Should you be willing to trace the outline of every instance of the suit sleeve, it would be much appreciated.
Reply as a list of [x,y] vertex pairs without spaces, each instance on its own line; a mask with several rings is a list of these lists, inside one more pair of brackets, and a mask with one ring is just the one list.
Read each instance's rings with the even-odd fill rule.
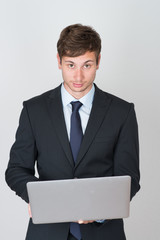
[[27,110],[26,104],[24,102],[24,106],[20,117],[19,126],[16,133],[16,138],[15,142],[12,147],[10,153],[10,158],[7,169],[5,174],[6,180],[7,183],[12,190],[15,191],[18,196],[19,196],[28,203],[29,201],[26,186],[27,182],[33,181],[37,181],[39,179],[34,176],[35,172],[34,168],[37,155],[36,143],[35,140],[31,126],[29,116]]
[[131,199],[137,193],[140,188],[139,182],[140,178],[139,165],[139,148],[138,131],[138,127],[135,113],[133,104],[132,103],[126,118],[121,128],[118,139],[116,144],[114,156],[114,175],[127,175],[131,176]]

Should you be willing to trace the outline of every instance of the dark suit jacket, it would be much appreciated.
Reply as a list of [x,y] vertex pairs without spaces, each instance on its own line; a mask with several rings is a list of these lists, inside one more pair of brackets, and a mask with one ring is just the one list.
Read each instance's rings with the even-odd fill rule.
[[[78,156],[76,164],[74,164],[66,129],[61,99],[60,86],[55,89],[47,92],[39,96],[24,102],[24,107],[21,114],[19,126],[16,135],[16,140],[11,149],[10,158],[6,174],[6,181],[13,191],[28,203],[28,197],[26,189],[26,183],[30,181],[64,179],[110,176],[117,175],[130,175],[132,180],[131,183],[131,199],[139,189],[139,161],[137,123],[133,104],[128,103],[123,100],[102,91],[96,87],[92,109],[88,123]],[[83,240],[124,240],[125,238],[122,219],[118,219],[103,222],[105,223],[93,223],[80,225]],[[26,240],[66,240],[69,229],[69,223],[47,224],[34,225],[30,219]],[[34,170],[36,161],[39,175],[39,179],[34,176],[35,170]]]

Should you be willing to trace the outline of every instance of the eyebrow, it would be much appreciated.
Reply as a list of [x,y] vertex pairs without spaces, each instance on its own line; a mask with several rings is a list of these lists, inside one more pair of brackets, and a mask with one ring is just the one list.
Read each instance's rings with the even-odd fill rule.
[[[75,62],[69,60],[65,60],[65,63],[70,63],[74,64]],[[92,60],[86,60],[88,61],[84,62],[84,64],[88,63],[89,62],[95,62]]]

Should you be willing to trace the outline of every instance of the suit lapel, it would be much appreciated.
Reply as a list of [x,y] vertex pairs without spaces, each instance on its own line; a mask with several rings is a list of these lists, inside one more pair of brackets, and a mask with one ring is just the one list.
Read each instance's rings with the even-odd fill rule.
[[71,151],[67,133],[64,116],[62,104],[61,97],[61,90],[60,92],[61,87],[59,85],[59,87],[53,90],[48,99],[48,110],[51,117],[51,120],[53,124],[55,131],[59,140],[66,155],[72,167],[74,167],[74,162]]
[[96,87],[96,89],[92,108],[91,112],[87,126],[85,133],[80,149],[77,159],[76,166],[74,167],[77,167],[87,151],[90,146],[104,119],[107,113],[111,100],[105,93]]

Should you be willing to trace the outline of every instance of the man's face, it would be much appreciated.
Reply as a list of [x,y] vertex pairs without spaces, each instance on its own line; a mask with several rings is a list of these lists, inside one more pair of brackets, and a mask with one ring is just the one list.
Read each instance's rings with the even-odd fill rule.
[[96,62],[96,56],[94,52],[89,52],[89,51],[82,55],[77,57],[73,57],[63,56],[61,62],[58,54],[57,56],[59,69],[61,69],[64,82],[64,86],[67,91],[74,97],[78,99],[82,97],[88,93],[92,87],[92,85],[96,75],[96,71],[99,67],[100,60],[100,56],[99,55],[98,65]]

